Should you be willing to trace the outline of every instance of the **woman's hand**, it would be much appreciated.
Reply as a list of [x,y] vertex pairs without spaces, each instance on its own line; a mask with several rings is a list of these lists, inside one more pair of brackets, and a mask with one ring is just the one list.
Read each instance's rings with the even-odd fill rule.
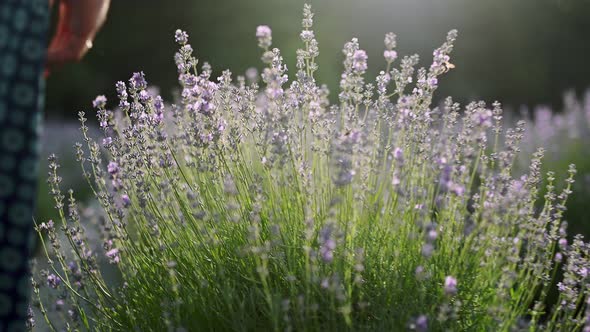
[[[96,34],[105,21],[110,2],[110,0],[58,0],[59,12],[59,16],[56,33],[49,45],[47,56],[47,63],[49,69],[58,67],[68,62],[79,61],[88,51],[92,47],[92,43]],[[50,0],[50,4],[54,1]]]

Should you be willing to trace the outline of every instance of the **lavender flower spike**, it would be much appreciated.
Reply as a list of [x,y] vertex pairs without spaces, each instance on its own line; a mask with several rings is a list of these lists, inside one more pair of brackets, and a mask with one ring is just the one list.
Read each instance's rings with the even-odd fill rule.
[[256,37],[258,38],[259,46],[260,47],[264,49],[266,49],[270,47],[272,43],[272,32],[269,26],[265,25],[261,25],[257,27],[256,32]]
[[444,290],[445,294],[450,295],[455,295],[457,292],[457,279],[451,276],[447,276],[445,279],[444,286]]

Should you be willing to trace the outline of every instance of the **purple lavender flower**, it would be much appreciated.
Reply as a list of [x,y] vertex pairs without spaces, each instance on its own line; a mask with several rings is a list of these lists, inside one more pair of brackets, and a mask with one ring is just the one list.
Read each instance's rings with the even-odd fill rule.
[[269,26],[265,25],[261,25],[257,27],[256,33],[256,37],[259,38],[267,38],[271,37],[271,34],[272,32]]
[[71,320],[77,320],[78,318],[78,313],[77,311],[72,309],[68,309],[67,313]]
[[430,88],[434,88],[438,86],[438,79],[435,77],[431,77],[427,79],[427,83]]
[[29,330],[32,330],[34,326],[35,328],[36,323],[34,318],[34,314],[33,310],[30,305],[29,305],[27,309],[27,319],[25,323],[26,328]]
[[93,107],[99,109],[103,109],[106,105],[107,100],[105,96],[104,95],[100,95],[96,97],[92,103]]
[[119,80],[116,84],[116,90],[119,96],[124,95],[126,96],[126,86],[124,82],[120,81]]
[[333,255],[333,251],[336,247],[336,242],[332,239],[328,239],[324,244],[321,251],[322,257],[324,261],[324,262],[328,263],[332,262],[334,256]]
[[181,75],[186,72],[187,66],[182,56],[179,52],[177,52],[174,57],[175,63],[177,67],[177,72]]
[[567,249],[568,245],[568,242],[566,238],[560,238],[558,241],[558,243],[559,247],[563,250]]
[[60,285],[61,281],[61,279],[57,276],[55,274],[51,274],[47,276],[47,285],[52,288],[55,289]]
[[392,62],[396,60],[398,56],[397,52],[394,50],[385,50],[383,55],[386,61],[388,62]]
[[431,69],[442,66],[450,60],[450,57],[441,50],[442,49],[438,49],[433,52],[433,63],[431,67]]
[[261,25],[257,27],[256,32],[256,36],[258,39],[259,47],[266,49],[271,46],[272,42],[272,32],[269,26],[265,25]]
[[396,186],[400,184],[401,183],[401,179],[396,175],[394,174],[392,178],[392,181],[391,182],[393,186]]
[[396,36],[394,33],[390,32],[385,35],[384,44],[387,50],[391,50],[395,48],[397,43],[396,42]]
[[213,135],[210,133],[206,134],[202,134],[199,136],[202,142],[205,143],[209,143],[213,141]]
[[131,88],[137,91],[138,90],[146,89],[147,87],[147,82],[145,79],[145,75],[142,70],[141,72],[134,72],[129,82]]
[[403,150],[401,148],[397,147],[396,147],[393,152],[393,157],[397,160],[401,162],[403,162]]
[[188,41],[188,35],[186,32],[179,29],[178,28],[175,32],[175,42],[181,45],[183,45],[187,43]]
[[63,308],[65,304],[65,301],[62,299],[58,299],[57,301],[56,299],[55,306],[55,310],[57,311],[61,311]]
[[304,42],[310,42],[315,36],[314,37],[314,32],[310,30],[305,30],[301,32],[300,37]]
[[54,227],[54,222],[52,220],[48,220],[48,222],[46,223],[43,222],[39,227],[39,229],[43,230],[52,231]]
[[455,295],[457,292],[457,279],[451,276],[447,276],[445,279],[444,286],[444,292],[448,295]]
[[221,133],[225,130],[227,126],[227,122],[225,120],[221,120],[218,124],[217,129],[219,133]]
[[257,69],[253,67],[251,67],[247,69],[245,73],[246,78],[250,83],[254,83],[258,80],[258,76],[259,74]]
[[112,161],[108,163],[107,170],[109,174],[113,175],[119,172],[119,167],[117,163]]
[[266,90],[267,95],[272,99],[276,99],[282,96],[284,92],[282,88],[278,87],[268,87]]
[[427,239],[430,241],[434,241],[438,237],[438,233],[437,233],[436,229],[432,229],[428,231],[427,235]]
[[[153,116],[153,120],[155,124],[159,124],[163,121],[164,117],[163,113],[155,113]],[[164,137],[163,135],[162,137]]]
[[189,99],[192,95],[196,101],[192,104],[194,110],[205,115],[210,115],[215,111],[216,107],[215,103],[213,101],[213,97],[218,89],[218,85],[215,83],[201,78],[198,80],[197,85],[193,88],[187,91],[187,96]]
[[68,261],[68,268],[70,271],[70,272],[75,274],[78,270],[78,268],[75,262],[74,261],[70,261],[69,263]]
[[187,74],[182,74],[180,78],[183,83],[185,87],[190,88],[194,87],[197,83],[197,78],[196,76],[189,73],[185,73]]
[[458,196],[463,196],[465,192],[465,187],[459,184],[451,182],[449,185],[449,188],[451,192]]
[[192,54],[193,53],[193,49],[191,45],[190,44],[186,44],[181,47],[180,52],[185,58],[189,58]]
[[127,194],[123,194],[122,196],[121,194],[121,199],[124,207],[129,207],[131,205],[131,201],[128,195]]
[[321,259],[326,263],[332,263],[334,256],[334,251],[336,247],[336,242],[334,238],[334,230],[332,224],[328,224],[324,226],[320,232],[320,249],[319,251]]
[[477,125],[488,128],[492,126],[493,125],[492,120],[492,118],[493,114],[491,110],[487,109],[477,109],[473,114],[472,119]]
[[145,90],[141,90],[139,93],[139,100],[144,103],[148,101],[150,97],[147,91]]
[[358,72],[360,73],[364,73],[367,69],[368,68],[367,63],[368,57],[365,51],[363,50],[356,50],[354,53],[352,58],[353,62],[353,69]]
[[111,145],[113,141],[112,139],[113,138],[109,136],[105,138],[103,138],[102,142],[103,146],[107,147]]
[[120,261],[119,251],[117,248],[113,248],[106,252],[106,255],[109,260],[109,263],[114,264],[118,264]]
[[121,100],[119,104],[119,108],[120,107],[122,111],[127,111],[129,110],[131,105],[130,104],[127,100]]
[[425,315],[421,315],[416,319],[415,324],[415,330],[419,332],[426,332],[428,329],[428,320],[426,316]]
[[162,97],[158,95],[154,99],[154,108],[156,111],[157,112],[162,112],[164,108],[164,105]]

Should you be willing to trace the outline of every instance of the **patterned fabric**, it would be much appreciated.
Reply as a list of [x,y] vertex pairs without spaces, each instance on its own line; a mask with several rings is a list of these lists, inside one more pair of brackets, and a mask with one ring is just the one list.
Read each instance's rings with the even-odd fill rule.
[[0,331],[24,331],[30,291],[28,264],[34,241],[34,235],[32,217],[38,172],[39,134],[44,87],[43,72],[45,62],[49,16],[48,0],[0,0]]

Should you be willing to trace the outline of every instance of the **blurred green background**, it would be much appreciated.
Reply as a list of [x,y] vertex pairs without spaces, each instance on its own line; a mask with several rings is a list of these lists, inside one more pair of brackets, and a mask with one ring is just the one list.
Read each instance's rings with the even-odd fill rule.
[[[382,54],[384,33],[391,31],[398,34],[399,55],[417,52],[422,56],[422,65],[428,66],[434,48],[443,42],[447,31],[455,27],[460,33],[453,59],[457,69],[443,79],[439,96],[451,95],[463,101],[479,98],[501,101],[511,106],[546,104],[559,108],[562,92],[568,89],[582,90],[590,85],[590,0],[496,0],[484,1],[462,0],[316,0],[311,2],[315,12],[315,31],[320,44],[319,81],[328,83],[333,92],[337,87],[342,57],[341,48],[351,37],[359,37],[362,48],[367,50],[373,77],[383,66]],[[89,108],[90,102],[97,93],[113,96],[115,81],[127,79],[133,71],[144,70],[150,83],[160,87],[166,96],[175,85],[175,69],[172,58],[175,50],[173,35],[176,28],[186,29],[199,60],[210,62],[218,74],[227,67],[235,73],[242,73],[250,66],[260,66],[259,54],[254,34],[257,24],[268,24],[273,30],[274,46],[280,48],[290,68],[294,68],[295,50],[300,47],[299,36],[302,6],[305,0],[219,0],[215,1],[175,0],[165,1],[113,0],[107,22],[95,41],[93,49],[81,63],[69,65],[49,78],[47,106],[49,115],[74,119],[77,110]]]
[[[421,65],[428,66],[432,58],[432,50],[443,42],[447,31],[454,28],[460,31],[452,61],[457,68],[443,77],[438,95],[439,100],[450,94],[460,103],[480,98],[488,101],[499,100],[512,109],[545,104],[558,111],[563,107],[562,93],[571,89],[580,93],[590,86],[590,1],[586,0],[361,0],[310,0],[316,15],[314,28],[320,47],[318,79],[328,85],[336,97],[342,58],[341,47],[354,36],[369,55],[370,78],[385,66],[382,56],[384,34],[391,31],[398,35],[398,54],[403,55],[417,52],[422,58]],[[173,60],[176,47],[172,36],[177,28],[187,30],[198,59],[211,63],[216,74],[227,68],[239,75],[252,66],[261,68],[255,33],[256,25],[267,24],[273,29],[273,45],[281,49],[289,68],[295,68],[295,50],[300,46],[299,35],[303,0],[227,0],[207,1],[185,0],[113,0],[106,24],[95,40],[93,48],[81,63],[68,65],[49,77],[46,116],[50,122],[45,131],[45,153],[57,152],[65,164],[63,176],[68,182],[63,188],[74,187],[84,199],[89,193],[72,158],[76,132],[71,123],[80,109],[86,111],[90,119],[95,118],[90,103],[97,94],[106,94],[112,101],[115,97],[114,83],[119,80],[127,81],[133,71],[144,71],[150,84],[160,87],[163,97],[168,99],[176,86],[176,71]],[[570,162],[585,166],[579,174],[590,174],[589,145],[587,139],[547,167],[565,169]],[[52,216],[51,203],[42,186],[37,219],[44,220]],[[587,213],[580,212],[572,217],[582,230],[588,229]],[[571,211],[586,211],[584,205],[590,198],[590,193],[571,200],[579,205]],[[45,178],[46,166],[42,166],[41,177]],[[586,189],[587,180],[580,186]]]

